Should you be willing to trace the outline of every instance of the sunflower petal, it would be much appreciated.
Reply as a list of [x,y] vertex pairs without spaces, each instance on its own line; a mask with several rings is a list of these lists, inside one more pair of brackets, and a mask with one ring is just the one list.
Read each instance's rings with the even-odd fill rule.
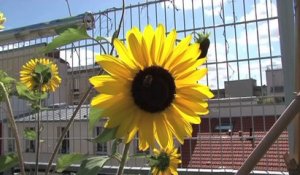
[[187,84],[191,84],[195,83],[202,78],[207,74],[207,68],[202,68],[204,69],[196,70],[192,71],[184,75],[180,75],[177,77],[176,78],[176,87],[180,87],[185,85]]
[[159,116],[155,116],[154,122],[155,128],[156,133],[155,134],[156,139],[157,137],[158,143],[161,147],[165,148],[169,147],[173,145],[173,140],[172,135],[164,118],[164,116],[162,116],[162,114],[157,115]]
[[155,62],[157,66],[158,65],[162,62],[161,59],[162,52],[164,48],[165,34],[165,30],[164,26],[160,24],[157,28],[155,33],[154,40],[153,40],[151,49],[152,53],[152,58],[154,58],[154,64]]
[[169,56],[171,55],[174,48],[174,46],[177,36],[176,30],[172,30],[168,35],[166,38],[163,51],[162,52],[161,58],[159,64],[160,65],[165,65],[167,61]]
[[139,125],[139,130],[140,142],[140,146],[141,150],[143,150],[147,149],[145,142],[147,142],[152,148],[154,145],[154,123],[151,114],[146,113],[141,111],[138,112],[140,112],[139,116],[144,116],[142,120],[140,120]]
[[89,80],[91,84],[93,84],[95,89],[99,92],[101,93],[114,95],[120,93],[124,93],[124,90],[127,91],[130,89],[129,81],[125,81],[122,79],[115,78],[107,75],[98,75],[100,76],[95,76],[90,78]]
[[[135,110],[135,108],[131,107],[134,105],[128,100],[129,98],[125,96],[127,95],[121,96],[122,95],[117,95],[119,99],[117,103],[114,103],[119,105],[113,105],[107,106],[103,112],[103,116],[106,116],[110,118],[106,124],[106,127],[111,128],[117,127],[118,126],[122,124],[123,120],[127,120],[128,115],[132,115],[132,114]],[[100,105],[98,103],[98,107],[101,109],[102,109]]]
[[[116,131],[116,136],[117,138],[121,138],[130,134],[132,132],[129,129],[131,124],[134,119],[134,116],[132,115],[128,115],[126,118],[126,120],[123,119],[122,125],[121,123],[118,127],[117,133]],[[125,142],[127,143],[127,139]]]
[[[199,116],[198,117],[197,112],[193,111],[192,109],[177,98],[174,103],[175,106],[178,111],[183,118],[190,123],[196,124],[200,124],[201,120]],[[194,104],[193,103],[193,108],[195,108]]]
[[212,98],[214,97],[213,93],[208,89],[208,87],[197,84],[196,85],[184,86],[178,87],[176,91],[178,95],[179,93],[182,97],[191,99],[191,100],[199,102],[207,99]]
[[134,58],[131,53],[119,39],[115,39],[114,41],[114,45],[116,49],[118,54],[119,54],[121,60],[132,69],[137,69],[137,67],[141,67],[142,66],[138,64]]
[[[185,136],[191,137],[193,129],[192,126],[188,120],[185,120],[187,119],[183,116],[182,115],[179,109],[175,107],[177,106],[173,105],[172,105],[174,117],[175,117],[177,116],[176,120],[178,118],[182,119],[181,122],[182,122],[181,124],[185,131],[186,134],[187,132],[187,135]],[[175,121],[178,122],[180,121]]]
[[151,51],[151,45],[156,42],[154,42],[154,37],[155,33],[151,25],[147,25],[144,30],[143,35],[144,36],[143,39],[143,47],[147,48],[146,52],[149,54],[149,62],[154,63],[155,58],[151,53],[150,55]]
[[195,69],[198,67],[194,67],[194,66],[197,61],[196,57],[197,58],[200,54],[199,49],[199,44],[193,44],[189,46],[188,46],[186,50],[181,54],[177,56],[176,60],[177,61],[173,63],[175,64],[170,65],[169,69],[170,71],[175,73],[180,72],[189,68],[190,69]]
[[190,34],[189,36],[188,36],[182,40],[181,41],[174,49],[171,55],[168,59],[169,60],[166,60],[165,68],[168,68],[173,65],[177,63],[175,62],[178,62],[178,58],[182,58],[181,57],[177,57],[180,55],[185,52],[188,48],[189,45],[192,38]]
[[124,95],[122,94],[114,95],[100,94],[102,95],[98,95],[92,99],[91,104],[93,106],[97,107],[101,109],[105,109],[113,105],[114,105],[118,102],[123,98],[124,98]]
[[179,67],[183,67],[183,66],[187,68],[185,69],[181,69],[182,71],[177,73],[177,75],[175,75],[176,78],[181,79],[183,77],[185,77],[190,74],[197,69],[198,69],[198,70],[203,69],[201,68],[199,69],[199,66],[200,66],[204,63],[206,59],[197,59],[199,60],[195,60],[195,62],[186,63],[190,65],[182,65]]
[[209,112],[207,108],[208,106],[207,102],[202,101],[198,102],[192,101],[191,99],[182,97],[181,96],[177,96],[176,99],[178,100],[177,102],[183,106],[183,105],[189,108],[196,113],[200,115],[205,115],[209,113],[207,112]]
[[171,108],[169,112],[170,114],[171,115],[166,115],[167,120],[166,120],[169,126],[170,127],[172,132],[176,137],[181,144],[183,144],[185,136],[191,136],[191,135],[190,131],[188,134],[186,131],[186,125],[191,125],[188,123],[181,117],[173,106],[169,107]]
[[121,77],[125,79],[131,79],[133,75],[132,76],[132,71],[130,70],[128,66],[127,66],[120,60],[110,55],[96,55],[96,60],[99,65],[112,76],[115,77]]
[[144,58],[142,50],[141,49],[142,39],[141,37],[141,42],[139,42],[135,34],[134,33],[130,33],[132,34],[129,34],[128,39],[129,46],[131,53],[140,65],[146,67],[148,66],[148,60],[147,60]]

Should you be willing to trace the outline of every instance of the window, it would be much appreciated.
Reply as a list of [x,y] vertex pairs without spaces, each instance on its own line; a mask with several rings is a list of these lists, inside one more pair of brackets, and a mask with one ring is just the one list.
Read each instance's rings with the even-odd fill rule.
[[[25,152],[30,153],[34,153],[35,151],[35,147],[36,143],[35,143],[36,141],[35,140],[31,140],[25,139]],[[26,127],[25,130],[30,130],[35,131],[35,128],[33,127]]]
[[[96,146],[96,154],[105,155],[107,155],[107,144],[105,143],[97,143]],[[103,127],[96,127],[96,136],[97,136],[103,131]]]
[[[70,148],[69,135],[69,131],[68,131],[64,138],[62,142],[61,147],[59,151],[59,153],[64,154],[66,154],[70,152]],[[65,128],[63,127],[58,127],[57,130],[57,137],[59,138],[62,134]]]
[[276,93],[280,93],[284,91],[284,87],[282,86],[273,86],[275,87],[271,87],[270,91]]
[[7,144],[8,148],[8,152],[14,152],[15,150],[15,142],[12,132],[12,130],[9,126],[8,131],[8,146]]
[[221,125],[217,125],[214,130],[220,132],[226,132],[233,131],[233,125],[229,123],[221,123]]
[[73,92],[79,92],[79,78],[74,78],[73,81]]

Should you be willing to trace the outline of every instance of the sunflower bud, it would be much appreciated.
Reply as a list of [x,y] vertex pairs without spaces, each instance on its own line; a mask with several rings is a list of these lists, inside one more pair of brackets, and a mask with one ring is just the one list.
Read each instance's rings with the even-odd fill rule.
[[199,57],[196,59],[200,59],[206,57],[207,55],[208,50],[210,45],[209,34],[201,33],[196,33],[198,35],[195,38],[195,42],[200,44],[200,47],[201,53]]

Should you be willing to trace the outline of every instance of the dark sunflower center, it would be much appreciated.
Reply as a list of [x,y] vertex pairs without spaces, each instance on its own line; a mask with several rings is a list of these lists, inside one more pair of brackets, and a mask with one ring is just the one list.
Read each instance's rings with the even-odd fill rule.
[[168,155],[164,152],[162,152],[157,158],[157,159],[159,163],[158,162],[157,167],[160,171],[164,171],[169,167],[170,161],[170,159]]
[[172,102],[174,98],[175,92],[176,94],[175,88],[176,90],[174,79],[170,73],[166,70],[160,67],[156,66],[152,66],[138,72],[133,81],[132,86],[131,92],[134,99],[135,104],[145,111],[153,113],[162,111],[169,106]]

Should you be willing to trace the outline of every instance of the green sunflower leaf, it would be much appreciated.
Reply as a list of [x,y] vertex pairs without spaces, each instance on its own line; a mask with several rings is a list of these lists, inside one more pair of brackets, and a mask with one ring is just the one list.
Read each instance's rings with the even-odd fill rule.
[[92,139],[93,142],[100,143],[105,143],[112,140],[116,138],[115,135],[118,128],[119,127],[114,127],[116,128],[104,128],[103,132],[96,137],[97,138]]
[[82,27],[78,28],[69,28],[61,33],[49,43],[46,47],[44,51],[46,53],[50,52],[55,49],[62,46],[67,45],[76,41],[82,40],[85,39],[89,39],[90,37],[87,33],[86,29]]
[[30,101],[35,101],[36,99],[36,97],[32,91],[28,89],[25,85],[21,83],[17,83],[16,85],[16,89],[19,97]]
[[59,157],[57,161],[56,171],[60,173],[62,172],[71,165],[74,164],[82,162],[85,158],[86,160],[86,155],[84,155],[77,153],[73,153],[71,154],[66,154]]
[[42,92],[38,94],[40,99],[42,100],[47,98],[48,97],[48,93],[46,92]]
[[[8,76],[7,73],[2,70],[0,70],[0,82],[2,82],[8,94],[10,95],[13,93],[15,82],[16,84],[16,80],[13,78]],[[3,101],[4,97],[4,92],[1,88],[0,93],[0,101]]]
[[48,93],[46,92],[34,92],[32,91],[27,87],[23,84],[21,83],[16,83],[16,90],[17,94],[16,94],[19,98],[27,100],[31,102],[32,104],[32,106],[38,106],[39,104],[38,105],[38,100],[40,99],[42,100],[47,98],[48,97]]
[[37,64],[34,69],[34,72],[37,73],[42,74],[48,71],[50,71],[50,67],[46,65],[42,64]]
[[28,140],[36,140],[37,136],[37,132],[34,130],[32,130],[28,128],[24,130],[24,137]]
[[88,158],[82,162],[81,166],[80,167],[78,173],[77,171],[77,175],[87,175],[85,174],[92,175],[97,175],[104,165],[110,158],[107,156],[98,156],[96,157],[92,157]]
[[15,153],[11,153],[9,154],[0,156],[0,172],[3,172],[17,165],[18,163],[18,158],[16,154]]
[[101,109],[94,107],[90,107],[89,116],[89,131],[91,132],[95,126],[103,116],[102,115],[102,109]]

